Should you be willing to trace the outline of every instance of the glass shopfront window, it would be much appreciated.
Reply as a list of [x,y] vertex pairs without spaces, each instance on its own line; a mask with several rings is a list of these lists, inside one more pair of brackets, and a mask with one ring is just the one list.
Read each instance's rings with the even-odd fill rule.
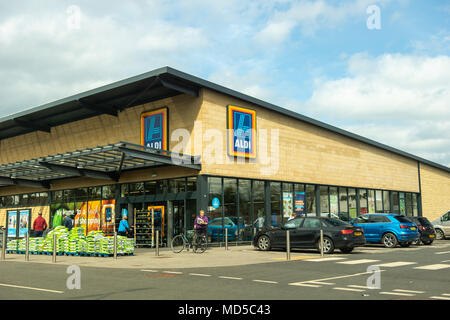
[[413,216],[418,216],[418,194],[412,194],[413,208]]
[[270,188],[271,210],[271,225],[276,227],[281,225],[282,220],[281,213],[281,183],[277,182],[271,182],[270,184]]
[[282,223],[284,224],[292,215],[294,211],[294,185],[291,183],[282,183],[282,204],[283,202],[282,209],[282,216],[283,218]]
[[352,188],[349,188],[348,191],[348,202],[349,218],[352,219],[356,218],[358,214],[357,213],[357,202],[356,189]]
[[375,193],[375,209],[377,213],[382,213],[384,212],[383,207],[383,192],[380,190],[376,190]]
[[187,180],[186,188],[187,192],[193,192],[197,191],[197,177],[188,177]]
[[140,196],[144,195],[144,183],[142,182],[138,182],[140,183],[132,183],[128,185],[128,191],[127,196]]
[[[221,241],[224,234],[223,229],[223,219],[222,213],[223,209],[222,188],[222,178],[211,177],[208,178],[209,194],[208,211],[207,215],[209,219],[208,236],[211,242],[216,242]],[[219,199],[219,206],[215,209],[212,204],[214,198]]]
[[393,198],[392,209],[393,213],[399,214],[400,212],[399,200],[399,196],[398,192],[392,192],[392,200]]
[[169,193],[178,193],[185,192],[186,188],[186,185],[185,178],[180,178],[178,179],[173,179],[169,180]]
[[252,238],[252,233],[253,225],[252,227],[251,204],[251,180],[245,180],[239,179],[239,184],[238,188],[239,192],[239,217],[242,221],[244,226],[243,231],[240,225],[238,225],[239,229],[238,234],[238,240],[245,241],[250,241]]
[[368,203],[368,213],[375,213],[375,191],[373,190],[368,190],[368,197],[367,195]]
[[410,193],[406,193],[406,216],[413,216],[413,211],[412,194]]
[[258,230],[264,227],[265,221],[265,196],[264,181],[255,180],[257,181],[253,181],[253,192],[254,216],[255,220],[254,223],[254,227]]
[[145,194],[148,195],[155,195],[157,192],[157,181],[148,181],[144,183]]
[[224,178],[224,216],[227,217],[236,217],[238,216],[237,209],[237,179],[232,179]]
[[328,192],[328,187],[326,186],[320,186],[320,206],[321,216],[325,216],[329,217],[330,215],[329,203]]
[[106,186],[103,186],[102,189],[102,198],[105,199],[114,199],[115,197],[115,185],[110,185]]
[[340,187],[339,190],[339,219],[344,220],[342,221],[347,221],[349,220],[348,209],[348,203],[347,188],[344,188]]
[[307,216],[315,216],[316,214],[315,187],[314,185],[306,185],[306,208]]
[[367,200],[368,196],[367,191],[366,189],[359,189],[359,196],[360,212],[361,216],[363,214],[367,214],[368,212],[368,204]]
[[383,197],[384,213],[390,213],[391,211],[390,200],[390,196],[389,191],[383,191]]
[[[101,186],[97,186],[99,187],[92,187],[88,188],[88,194],[89,200],[100,200],[102,196],[101,195],[101,190],[102,190]],[[74,200],[69,200],[72,201]]]
[[330,216],[332,218],[339,218],[339,213],[338,194],[338,188],[336,187],[331,187],[329,188]]
[[400,214],[402,215],[406,215],[406,208],[405,197],[405,193],[401,192],[399,194],[399,202]]

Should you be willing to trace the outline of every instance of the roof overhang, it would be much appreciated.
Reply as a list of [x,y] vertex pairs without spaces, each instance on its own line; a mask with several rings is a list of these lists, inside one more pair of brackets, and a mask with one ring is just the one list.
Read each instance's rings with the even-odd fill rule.
[[51,181],[59,179],[78,177],[82,177],[113,181],[119,181],[122,172],[128,170],[159,167],[162,166],[177,166],[197,170],[201,170],[201,165],[198,157],[161,150],[154,149],[126,142],[119,142],[119,143],[73,151],[62,154],[52,155],[36,159],[24,160],[24,161],[0,165],[0,186],[18,186],[42,188],[50,188]]

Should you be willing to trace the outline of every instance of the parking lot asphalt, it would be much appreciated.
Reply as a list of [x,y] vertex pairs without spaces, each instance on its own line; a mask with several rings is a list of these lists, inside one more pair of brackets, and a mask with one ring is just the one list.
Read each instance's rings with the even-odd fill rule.
[[[291,254],[292,261],[285,261],[286,255],[283,251],[262,252],[250,247],[231,247],[228,252],[223,248],[210,249],[204,254],[187,253],[183,256],[168,258],[172,253],[162,251],[159,259],[151,251],[131,257],[121,257],[115,261],[111,258],[94,258],[91,263],[85,264],[83,257],[63,257],[69,259],[53,264],[49,262],[30,262],[16,261],[17,257],[8,257],[7,261],[0,263],[0,299],[143,299],[156,300],[173,299],[194,300],[203,299],[232,300],[249,299],[300,300],[320,299],[331,300],[368,300],[417,299],[450,300],[450,241],[444,240],[429,246],[415,246],[389,249],[374,245],[359,248],[350,254],[332,254],[321,258],[317,252],[310,250],[296,250]],[[80,289],[71,289],[66,285],[70,275],[67,269],[70,264],[80,267]],[[120,267],[113,265],[120,260]],[[126,261],[129,267],[121,267]]]

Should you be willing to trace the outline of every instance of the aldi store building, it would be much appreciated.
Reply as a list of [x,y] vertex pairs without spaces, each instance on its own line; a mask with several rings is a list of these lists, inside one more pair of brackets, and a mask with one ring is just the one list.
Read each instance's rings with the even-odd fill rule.
[[84,227],[86,231],[99,230],[110,233],[115,230],[123,214],[127,214],[129,222],[136,225],[136,243],[143,246],[154,244],[154,231],[159,229],[163,244],[182,231],[192,229],[194,217],[201,208],[209,215],[211,241],[223,241],[223,229],[228,228],[230,241],[249,241],[257,228],[281,224],[295,211],[309,215],[330,216],[346,220],[371,212],[391,212],[411,216],[424,216],[433,220],[450,209],[450,168],[432,162],[254,98],[168,67],[164,67],[150,72],[44,105],[0,119],[0,224],[8,229],[9,237],[23,237],[40,211],[51,226],[59,224],[62,212],[71,215],[76,225]]

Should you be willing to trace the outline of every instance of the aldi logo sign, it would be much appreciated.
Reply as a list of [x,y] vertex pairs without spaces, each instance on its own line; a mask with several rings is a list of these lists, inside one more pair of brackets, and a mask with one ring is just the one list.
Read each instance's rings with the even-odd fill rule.
[[228,154],[231,156],[250,158],[256,158],[256,111],[236,106],[228,105],[227,108],[228,150]]
[[148,147],[160,150],[167,150],[168,146],[168,109],[165,107],[160,109],[147,112],[141,114],[141,144]]

